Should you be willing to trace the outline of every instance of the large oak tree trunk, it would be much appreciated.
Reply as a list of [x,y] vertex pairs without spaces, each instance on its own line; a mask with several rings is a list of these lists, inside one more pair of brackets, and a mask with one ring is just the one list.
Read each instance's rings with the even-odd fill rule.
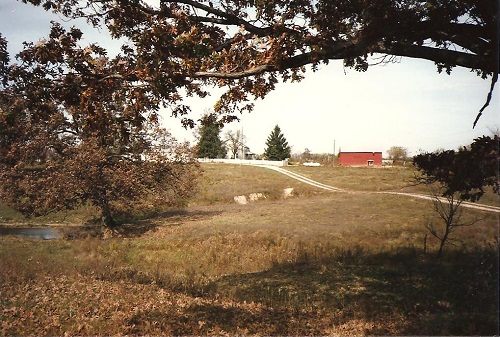
[[101,206],[102,212],[102,218],[105,226],[109,228],[113,228],[117,227],[117,224],[112,215],[108,202],[103,202],[103,205]]

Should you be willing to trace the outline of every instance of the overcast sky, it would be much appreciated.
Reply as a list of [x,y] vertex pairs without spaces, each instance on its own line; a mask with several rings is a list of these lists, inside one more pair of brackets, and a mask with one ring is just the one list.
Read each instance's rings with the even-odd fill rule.
[[[264,153],[266,139],[276,124],[280,126],[294,153],[302,153],[306,147],[313,153],[333,153],[335,143],[335,151],[382,151],[386,156],[386,151],[393,145],[407,147],[411,155],[417,154],[420,150],[433,151],[440,148],[453,149],[469,144],[478,136],[491,134],[491,130],[498,130],[500,123],[500,93],[497,85],[491,103],[473,130],[472,125],[478,111],[484,103],[490,86],[490,80],[483,80],[465,68],[455,68],[450,75],[438,74],[433,62],[403,57],[399,63],[372,67],[364,74],[344,67],[341,61],[332,62],[315,73],[308,71],[303,82],[281,84],[263,100],[257,100],[253,113],[241,115],[239,123],[231,123],[223,130],[243,130],[247,144],[254,153]],[[62,18],[45,12],[41,9],[12,0],[0,0],[0,31],[9,43],[9,49],[13,55],[20,50],[23,41],[36,41],[49,35],[50,20],[63,22]],[[84,43],[98,42],[116,53],[121,42],[111,41],[107,32],[86,27],[84,21],[72,22],[65,26],[75,25],[84,31]],[[162,112],[162,123],[180,140],[194,141],[193,130],[183,130],[179,121],[168,116],[168,112]],[[195,119],[213,106],[220,92],[215,88],[209,98],[189,100]]]

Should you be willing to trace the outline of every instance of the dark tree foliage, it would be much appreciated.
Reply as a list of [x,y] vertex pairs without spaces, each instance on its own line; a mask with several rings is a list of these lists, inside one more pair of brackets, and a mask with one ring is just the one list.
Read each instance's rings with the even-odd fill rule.
[[[104,224],[111,227],[116,225],[116,217],[141,208],[183,203],[193,192],[197,168],[186,145],[178,144],[166,131],[159,128],[155,112],[158,108],[158,101],[140,85],[125,84],[119,77],[108,75],[126,71],[129,62],[120,56],[110,60],[103,49],[93,44],[84,48],[77,46],[82,34],[78,29],[65,30],[60,25],[54,24],[48,38],[35,44],[28,43],[17,58],[19,63],[10,65],[1,62],[0,111],[0,199],[26,215],[38,216],[57,211],[73,209],[89,202],[100,209]],[[0,43],[0,59],[4,61],[7,56],[4,43]]]
[[6,39],[2,37],[1,32],[0,34],[0,76],[1,82],[4,86],[6,84],[8,69],[8,65],[10,60],[9,55],[7,51],[7,43]]
[[266,149],[264,155],[268,160],[273,160],[280,161],[291,157],[291,149],[286,139],[282,133],[278,125],[277,124],[267,139],[266,144]]
[[201,124],[199,134],[199,141],[197,145],[197,158],[225,158],[227,151],[220,137],[220,134],[222,125],[216,121],[215,115],[206,115],[201,120]]
[[[188,117],[189,108],[181,104],[181,87],[190,95],[206,96],[204,85],[215,85],[228,88],[214,108],[228,121],[237,117],[232,112],[252,109],[252,101],[269,93],[279,81],[300,81],[308,64],[315,70],[332,60],[343,60],[345,65],[364,72],[368,69],[370,56],[380,57],[380,63],[392,62],[402,57],[425,59],[436,64],[438,72],[450,73],[455,66],[469,68],[484,78],[491,77],[493,86],[497,79],[499,65],[498,22],[499,0],[463,0],[441,1],[397,0],[289,0],[267,1],[241,0],[159,0],[159,6],[150,6],[145,0],[123,1],[95,0],[22,0],[72,18],[83,17],[95,25],[106,26],[114,37],[127,39],[131,42],[125,47],[120,69],[113,68],[101,73],[102,77],[118,76],[125,81],[139,81],[147,92],[171,107],[174,115],[182,116],[184,124],[190,125],[194,122]],[[490,94],[485,105],[492,99]]]
[[487,186],[492,186],[496,194],[500,193],[499,163],[500,158],[499,151],[500,138],[496,135],[493,137],[485,136],[475,139],[473,143],[468,147],[464,147],[457,151],[450,150],[432,153],[426,153],[417,155],[413,159],[414,164],[421,174],[418,181],[428,184],[438,183],[443,189],[443,196],[452,196],[457,192],[460,200],[469,200],[474,202],[480,199],[485,192],[484,189]]

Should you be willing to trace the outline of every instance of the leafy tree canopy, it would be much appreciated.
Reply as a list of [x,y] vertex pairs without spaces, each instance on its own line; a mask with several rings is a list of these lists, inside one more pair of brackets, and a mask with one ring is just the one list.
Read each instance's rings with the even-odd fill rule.
[[437,183],[444,189],[443,196],[452,196],[458,192],[460,200],[466,200],[477,201],[485,193],[484,187],[489,186],[493,186],[494,191],[500,195],[500,185],[499,170],[500,150],[499,152],[500,138],[496,135],[493,137],[485,136],[475,139],[473,143],[468,147],[464,147],[457,151],[450,150],[432,153],[426,153],[415,156],[413,160],[416,168],[422,173],[418,180],[427,184]]
[[8,65],[5,43],[0,43],[1,76],[0,95],[0,198],[24,214],[37,216],[60,210],[74,209],[89,202],[101,210],[104,223],[110,227],[116,224],[116,216],[141,208],[181,203],[193,193],[197,167],[186,145],[177,143],[168,132],[159,128],[155,112],[159,106],[156,98],[140,84],[124,83],[120,77],[111,75],[126,71],[129,61],[121,57],[110,60],[102,48],[92,44],[84,48],[77,46],[82,34],[78,29],[65,30],[60,25],[54,24],[47,40],[35,44],[29,43],[18,56],[19,64]]
[[484,78],[492,76],[492,90],[498,76],[498,0],[421,1],[417,0],[279,0],[275,1],[247,0],[159,0],[159,6],[150,6],[146,0],[122,1],[100,0],[22,0],[71,18],[84,17],[93,25],[105,25],[114,38],[123,37],[129,40],[116,67],[103,70],[97,75],[103,78],[120,78],[124,81],[140,83],[146,92],[171,108],[174,115],[181,116],[185,125],[192,125],[193,121],[188,117],[189,107],[181,104],[181,92],[203,96],[207,94],[203,85],[227,87],[227,92],[221,96],[214,109],[227,121],[235,118],[234,111],[251,110],[253,98],[262,98],[273,89],[278,81],[298,81],[303,77],[306,64],[316,70],[320,64],[339,59],[344,61],[345,65],[361,71],[367,71],[369,57],[375,54],[383,57],[382,62],[389,62],[401,56],[424,59],[435,63],[438,71],[450,72],[454,66],[468,67]]
[[278,125],[277,124],[267,139],[266,144],[266,149],[264,155],[268,160],[273,160],[280,161],[291,157],[291,149],[286,139],[282,133]]

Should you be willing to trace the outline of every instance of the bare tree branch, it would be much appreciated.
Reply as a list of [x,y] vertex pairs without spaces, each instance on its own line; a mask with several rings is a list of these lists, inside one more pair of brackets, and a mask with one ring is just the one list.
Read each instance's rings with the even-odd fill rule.
[[492,78],[489,92],[485,103],[481,109],[480,109],[478,114],[473,124],[473,127],[474,129],[485,108],[489,106],[492,96],[493,91],[496,83],[498,79],[498,69],[497,72],[495,72]]

